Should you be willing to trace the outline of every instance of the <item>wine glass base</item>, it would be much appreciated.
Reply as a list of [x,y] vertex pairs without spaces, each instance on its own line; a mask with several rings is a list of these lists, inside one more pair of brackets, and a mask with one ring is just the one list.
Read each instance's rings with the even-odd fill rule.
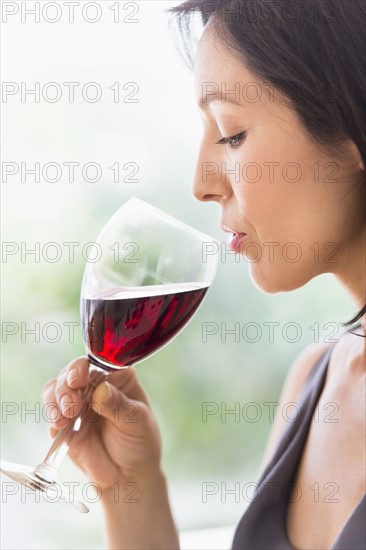
[[2,460],[0,462],[0,472],[12,480],[20,484],[24,484],[27,488],[35,492],[47,494],[47,501],[52,503],[54,502],[58,502],[63,505],[75,509],[80,512],[85,513],[89,512],[89,510],[85,504],[80,500],[71,495],[69,490],[57,477],[51,480],[43,479],[37,472],[35,468]]

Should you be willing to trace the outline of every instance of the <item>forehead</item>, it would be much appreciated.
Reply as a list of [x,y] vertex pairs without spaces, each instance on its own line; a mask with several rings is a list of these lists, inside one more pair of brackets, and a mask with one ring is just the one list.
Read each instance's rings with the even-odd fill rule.
[[205,28],[198,44],[196,53],[194,70],[195,80],[206,80],[219,77],[224,81],[231,78],[236,74],[241,77],[245,76],[249,79],[251,76],[249,72],[235,54],[226,46],[220,40],[212,24]]
[[220,41],[212,25],[209,25],[204,31],[198,44],[195,61],[194,74],[195,88],[197,101],[201,108],[205,109],[211,101],[227,100],[228,101],[240,98],[245,100],[245,95],[250,101],[250,95],[254,95],[255,87],[260,85],[259,79],[253,76],[250,72],[234,53]]

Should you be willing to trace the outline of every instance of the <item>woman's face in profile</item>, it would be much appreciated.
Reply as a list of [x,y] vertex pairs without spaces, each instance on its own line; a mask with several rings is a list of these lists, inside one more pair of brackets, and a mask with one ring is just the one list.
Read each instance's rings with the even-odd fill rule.
[[[361,164],[357,149],[350,143],[348,159],[341,164],[336,158],[327,155],[306,133],[296,113],[274,99],[272,87],[250,74],[242,62],[216,39],[211,25],[205,29],[198,46],[195,67],[195,83],[197,100],[203,118],[204,132],[197,162],[193,191],[196,198],[203,201],[217,201],[221,208],[221,225],[235,233],[248,235],[234,237],[231,246],[248,260],[252,279],[258,288],[269,293],[291,290],[300,287],[320,273],[331,272],[336,274],[343,270],[359,246],[363,235],[365,212],[365,186],[360,177]],[[233,138],[225,143],[216,143],[223,138]]]

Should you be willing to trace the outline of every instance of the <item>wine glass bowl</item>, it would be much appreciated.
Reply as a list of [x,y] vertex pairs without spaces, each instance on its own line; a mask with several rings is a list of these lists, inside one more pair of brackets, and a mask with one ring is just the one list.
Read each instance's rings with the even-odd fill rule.
[[[80,307],[83,336],[90,363],[88,384],[83,393],[84,405],[89,403],[94,390],[102,381],[106,380],[111,371],[125,368],[142,360],[154,353],[179,333],[196,312],[216,274],[218,245],[217,241],[140,199],[132,198],[119,208],[103,228],[93,246],[94,250],[86,264],[81,288]],[[1,461],[1,470],[5,475],[35,491],[57,493],[59,502],[83,512],[89,511],[82,501],[73,497],[59,479],[58,469],[68,450],[72,436],[79,431],[85,419],[80,415],[64,429],[59,430],[44,461],[34,468],[9,462]]]
[[212,260],[207,261],[204,246],[213,240],[141,200],[133,198],[121,207],[104,227],[95,244],[99,257],[99,262],[89,262],[85,268],[81,296],[81,315],[84,340],[92,363],[109,368],[121,368],[140,361],[162,346],[179,332],[197,309],[213,279],[216,265]]

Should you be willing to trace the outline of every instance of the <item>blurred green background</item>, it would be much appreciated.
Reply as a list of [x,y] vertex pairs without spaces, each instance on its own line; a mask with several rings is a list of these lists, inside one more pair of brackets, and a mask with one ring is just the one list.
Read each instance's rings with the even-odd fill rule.
[[[50,444],[47,423],[40,417],[42,385],[74,357],[85,353],[79,327],[75,328],[75,338],[70,338],[70,323],[79,323],[79,292],[85,262],[80,249],[94,239],[105,222],[129,197],[138,196],[221,241],[226,238],[218,227],[219,211],[217,205],[196,203],[190,189],[202,129],[195,102],[192,76],[179,59],[164,10],[179,2],[151,1],[134,3],[139,7],[136,24],[114,23],[109,1],[103,3],[103,16],[95,25],[84,21],[76,10],[75,23],[67,23],[67,13],[54,25],[46,21],[21,23],[20,16],[11,17],[3,27],[2,81],[28,84],[58,82],[65,93],[59,102],[35,101],[30,95],[23,103],[18,93],[3,103],[3,162],[25,163],[27,168],[52,162],[98,163],[102,169],[101,180],[93,184],[83,179],[80,167],[75,169],[75,181],[70,183],[66,167],[59,182],[36,181],[30,174],[23,183],[19,173],[2,184],[2,241],[26,250],[39,246],[40,257],[17,253],[2,260],[2,330],[1,382],[2,412],[1,437],[3,458],[30,464],[40,461]],[[162,433],[165,470],[169,479],[173,509],[180,529],[236,524],[247,503],[213,496],[202,502],[202,484],[206,482],[228,483],[255,481],[259,465],[271,425],[265,402],[276,402],[290,364],[304,347],[314,341],[314,326],[319,327],[319,341],[332,333],[332,327],[353,315],[355,307],[328,273],[290,294],[263,295],[249,279],[247,262],[229,257],[220,263],[216,279],[196,317],[174,341],[138,366],[139,375],[150,396]],[[2,497],[2,548],[100,548],[106,545],[102,514],[97,502],[88,517],[19,493]],[[67,101],[65,82],[99,82],[104,96],[96,103],[85,102],[76,88],[74,104]],[[240,330],[248,323],[257,323],[263,333],[256,342],[253,326],[246,339],[228,334],[225,342],[221,332],[202,338],[206,323],[226,324],[229,329],[240,323]],[[131,81],[138,84],[137,103],[114,102],[110,86],[120,82],[121,97],[125,97],[124,84]],[[129,162],[138,164],[137,182],[114,182],[110,166],[120,162],[122,179],[131,171],[123,168]],[[67,459],[61,470],[64,479],[87,481]],[[46,246],[53,241],[61,247],[62,255],[58,262],[46,261],[54,252]],[[205,403],[217,403],[218,412],[203,421],[202,412]],[[238,407],[248,412],[238,420],[232,413],[221,419],[220,412]],[[244,408],[255,401],[263,414],[256,423],[249,420],[256,410]],[[288,337],[282,335],[288,323],[297,323],[301,330],[299,339],[289,326]],[[80,243],[71,262],[66,243]],[[265,323],[278,323],[273,342]],[[40,340],[24,330],[35,328],[39,322]],[[59,332],[47,323],[57,323]]]

